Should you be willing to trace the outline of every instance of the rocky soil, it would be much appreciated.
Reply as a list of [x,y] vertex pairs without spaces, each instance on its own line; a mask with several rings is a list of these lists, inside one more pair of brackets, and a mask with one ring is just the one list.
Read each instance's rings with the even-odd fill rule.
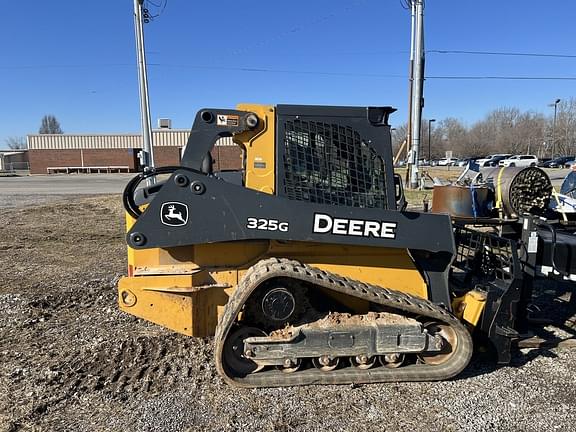
[[[207,430],[230,431],[410,431],[547,430],[572,431],[576,422],[576,349],[525,350],[516,353],[511,366],[497,367],[481,355],[476,356],[467,370],[458,378],[448,382],[239,390],[226,386],[217,374],[212,359],[212,340],[181,336],[117,311],[115,283],[125,270],[125,246],[123,240],[123,213],[118,196],[80,198],[56,196],[50,200],[14,199],[0,203],[0,393],[0,431],[190,431]],[[563,313],[568,307],[565,298],[554,301]],[[552,295],[557,286],[548,283],[544,293]],[[561,331],[570,335],[576,332],[567,327]]]

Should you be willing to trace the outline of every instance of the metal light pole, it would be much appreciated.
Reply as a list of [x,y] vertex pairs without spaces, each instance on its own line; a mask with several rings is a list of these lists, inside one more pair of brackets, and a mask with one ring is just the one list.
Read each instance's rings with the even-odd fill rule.
[[412,152],[411,163],[410,188],[415,189],[419,186],[419,178],[418,165],[420,146],[421,124],[421,117],[423,102],[424,57],[424,31],[423,27],[424,11],[424,7],[423,0],[412,0],[416,8],[415,22],[414,57],[413,70],[414,68],[413,81],[412,104],[411,108],[412,114],[411,120],[412,122],[411,126]]
[[549,105],[550,106],[554,105],[553,129],[552,127],[552,159],[554,159],[556,151],[556,144],[555,131],[557,112],[557,106],[561,99],[556,99],[554,103]]
[[431,166],[431,124],[437,120],[435,119],[429,119],[428,122],[428,147],[429,163]]
[[[147,67],[146,63],[143,24],[144,26],[143,10],[143,0],[134,0],[134,13],[135,35],[137,51],[138,69],[138,74],[140,89],[140,105],[142,134],[143,138],[142,163],[145,172],[154,168],[153,145],[148,90]],[[153,183],[152,178],[149,178],[149,185]]]
[[410,51],[409,74],[409,86],[408,93],[409,97],[408,104],[408,115],[406,135],[406,156],[407,166],[405,178],[405,184],[408,188],[410,185],[410,179],[412,167],[411,136],[412,132],[412,104],[413,100],[412,96],[413,90],[414,60],[415,29],[416,15],[416,10],[415,3],[411,2],[410,6],[411,10],[411,28]]

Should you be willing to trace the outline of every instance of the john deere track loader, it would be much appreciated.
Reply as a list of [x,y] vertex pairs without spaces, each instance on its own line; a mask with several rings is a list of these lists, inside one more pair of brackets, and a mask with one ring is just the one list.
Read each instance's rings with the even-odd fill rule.
[[[229,384],[246,387],[402,381],[445,380],[458,374],[468,365],[473,349],[472,332],[481,334],[494,345],[500,363],[510,361],[510,341],[517,336],[516,322],[524,301],[516,247],[510,240],[453,226],[449,216],[407,211],[400,180],[393,172],[388,116],[395,110],[389,107],[262,106],[241,104],[236,110],[202,109],[196,117],[179,167],[163,167],[134,177],[125,190],[124,203],[127,211],[129,274],[119,282],[120,309],[189,336],[215,336],[215,363],[218,371]],[[242,149],[243,169],[235,173],[214,172],[211,151],[221,137],[230,137]],[[155,183],[141,188],[147,178],[157,178]]]

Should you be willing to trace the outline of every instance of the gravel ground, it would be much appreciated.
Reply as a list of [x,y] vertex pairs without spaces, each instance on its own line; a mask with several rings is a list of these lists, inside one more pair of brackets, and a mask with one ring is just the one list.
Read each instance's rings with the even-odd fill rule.
[[[516,353],[510,366],[499,368],[478,354],[462,375],[452,381],[435,383],[408,383],[356,386],[315,386],[291,388],[240,390],[227,387],[217,374],[212,359],[212,341],[178,335],[120,312],[116,308],[115,282],[125,271],[125,246],[123,242],[123,217],[119,197],[63,197],[55,195],[48,200],[41,197],[19,200],[8,197],[0,197],[0,329],[0,431],[38,430],[159,431],[235,430],[274,431],[405,431],[551,430],[572,431],[576,422],[576,349],[526,350]],[[563,312],[567,309],[565,297],[554,302]],[[543,292],[551,296],[556,286],[548,283]],[[573,329],[563,328],[564,332],[575,334]]]

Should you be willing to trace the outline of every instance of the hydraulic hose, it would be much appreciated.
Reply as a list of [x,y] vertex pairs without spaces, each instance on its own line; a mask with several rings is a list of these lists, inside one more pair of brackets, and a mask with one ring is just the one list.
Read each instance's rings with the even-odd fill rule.
[[128,214],[136,220],[142,213],[134,198],[136,190],[140,183],[146,179],[155,176],[165,174],[171,174],[177,170],[186,170],[199,173],[199,171],[190,168],[178,166],[166,166],[162,167],[157,167],[145,172],[140,173],[131,179],[124,189],[122,197],[123,205]]

